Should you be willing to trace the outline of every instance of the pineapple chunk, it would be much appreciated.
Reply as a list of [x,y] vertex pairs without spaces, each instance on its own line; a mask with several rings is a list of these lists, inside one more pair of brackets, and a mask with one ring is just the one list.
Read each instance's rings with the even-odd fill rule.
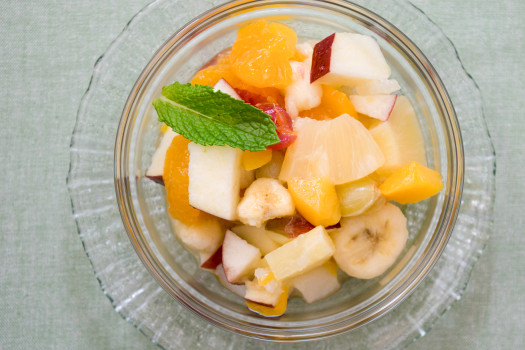
[[293,277],[310,270],[321,265],[329,259],[333,254],[335,249],[332,241],[323,226],[318,226],[308,232],[301,235],[266,255],[265,259],[274,275],[277,280],[281,280]]

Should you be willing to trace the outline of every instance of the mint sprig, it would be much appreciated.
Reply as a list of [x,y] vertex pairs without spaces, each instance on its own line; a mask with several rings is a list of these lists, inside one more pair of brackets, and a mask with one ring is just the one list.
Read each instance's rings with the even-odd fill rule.
[[276,126],[269,115],[254,107],[219,91],[214,91],[212,87],[200,85],[181,84],[177,82],[162,88],[162,97],[154,100],[153,104],[157,112],[160,121],[165,123],[175,131],[193,142],[203,145],[227,145],[244,150],[255,151],[264,150],[268,146],[280,142],[276,132]]

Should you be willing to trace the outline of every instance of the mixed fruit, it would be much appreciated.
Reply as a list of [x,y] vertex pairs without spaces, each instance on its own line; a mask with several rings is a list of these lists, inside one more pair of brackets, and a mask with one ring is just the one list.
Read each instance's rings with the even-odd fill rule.
[[261,150],[254,151],[222,145],[200,144],[183,136],[184,131],[162,125],[159,141],[146,176],[164,185],[175,235],[183,246],[193,253],[202,268],[214,271],[223,285],[245,299],[249,309],[264,316],[278,316],[284,314],[289,297],[300,296],[310,303],[326,297],[340,288],[339,270],[354,278],[369,279],[380,276],[392,266],[406,245],[408,235],[406,218],[400,209],[389,201],[405,204],[422,201],[438,193],[444,187],[439,173],[426,167],[425,146],[416,114],[409,99],[398,92],[401,88],[396,80],[390,78],[391,71],[375,39],[364,35],[349,33],[335,33],[318,42],[307,40],[299,43],[295,32],[284,24],[259,20],[240,29],[232,48],[222,51],[193,77],[191,86],[205,85],[255,107],[273,121],[278,139]]

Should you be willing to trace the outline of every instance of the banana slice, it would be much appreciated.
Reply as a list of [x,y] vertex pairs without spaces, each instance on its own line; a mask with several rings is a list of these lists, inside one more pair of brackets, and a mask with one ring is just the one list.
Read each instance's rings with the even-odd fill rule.
[[341,270],[353,277],[364,279],[370,279],[378,276],[385,272],[395,261],[405,246],[408,237],[407,220],[399,208],[392,204],[387,203],[379,210],[371,213],[353,217],[344,218],[341,222],[341,228],[335,231],[332,235],[335,247],[334,257]]
[[258,227],[262,227],[263,223],[268,220],[273,218],[293,215],[295,211],[295,206],[289,192],[278,180],[270,178],[258,178],[247,188],[243,198],[240,202],[237,208],[238,219],[244,224]]

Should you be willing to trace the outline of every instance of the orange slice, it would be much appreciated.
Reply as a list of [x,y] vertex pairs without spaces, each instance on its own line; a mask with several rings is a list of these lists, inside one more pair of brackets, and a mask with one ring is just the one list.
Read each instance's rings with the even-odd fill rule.
[[292,82],[292,70],[289,61],[294,55],[296,51],[297,36],[291,28],[283,24],[275,22],[269,23],[263,20],[259,20],[240,29],[236,40],[232,48],[230,59],[234,73],[244,82],[252,86],[260,88],[267,87],[272,87],[283,88]]
[[379,186],[380,191],[387,200],[392,200],[401,204],[414,203],[418,202],[433,196],[443,189],[443,184],[439,173],[416,162],[412,162],[407,165],[402,167],[395,172]]

